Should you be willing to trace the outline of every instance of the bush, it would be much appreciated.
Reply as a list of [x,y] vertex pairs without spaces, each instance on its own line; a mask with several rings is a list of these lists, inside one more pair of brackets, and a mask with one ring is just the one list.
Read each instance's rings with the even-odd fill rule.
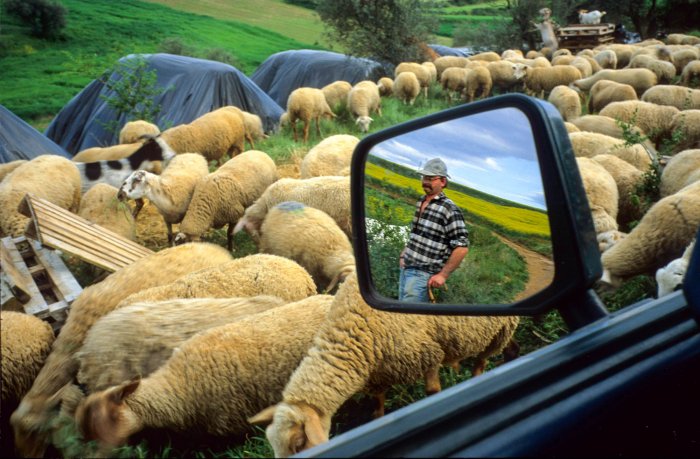
[[7,0],[5,3],[5,9],[8,13],[17,17],[31,28],[32,35],[43,39],[54,40],[63,39],[63,30],[66,25],[66,17],[67,11],[65,7],[56,0]]
[[161,42],[159,46],[159,51],[163,53],[192,57],[194,57],[194,50],[190,47],[184,44],[179,38],[175,37],[168,37]]
[[221,48],[215,48],[207,51],[205,55],[205,59],[209,60],[221,62],[232,66],[240,70],[241,65],[240,61],[234,56],[228,52]]

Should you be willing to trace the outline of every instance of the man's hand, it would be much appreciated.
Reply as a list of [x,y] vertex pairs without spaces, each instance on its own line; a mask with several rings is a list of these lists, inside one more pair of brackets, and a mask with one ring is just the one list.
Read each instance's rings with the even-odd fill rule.
[[428,287],[431,288],[443,288],[445,285],[447,278],[448,277],[441,273],[438,273],[432,276],[431,276],[428,282]]

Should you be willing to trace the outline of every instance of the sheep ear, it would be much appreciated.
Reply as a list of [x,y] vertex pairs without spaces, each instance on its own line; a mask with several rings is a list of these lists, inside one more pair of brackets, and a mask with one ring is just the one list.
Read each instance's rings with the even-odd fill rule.
[[260,412],[253,416],[248,418],[248,422],[255,425],[267,425],[271,423],[277,408],[277,405],[273,405],[264,409]]
[[313,446],[326,442],[328,439],[321,424],[320,417],[315,413],[312,414],[306,413],[304,425],[304,431],[310,445]]
[[110,394],[110,400],[117,404],[121,404],[125,398],[132,394],[136,390],[140,383],[140,379],[141,378],[137,377],[132,380],[128,382],[124,383],[116,388],[115,391]]

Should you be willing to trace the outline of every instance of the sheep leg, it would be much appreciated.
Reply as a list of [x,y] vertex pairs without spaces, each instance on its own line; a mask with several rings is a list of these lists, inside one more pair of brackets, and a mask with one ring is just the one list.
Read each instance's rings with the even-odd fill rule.
[[429,395],[434,394],[441,391],[441,385],[439,377],[439,365],[436,365],[428,370],[425,375],[425,392]]
[[504,361],[507,362],[513,360],[519,356],[520,348],[519,344],[513,339],[511,339],[503,351],[504,357]]
[[321,138],[321,135],[319,123],[320,116],[318,116],[315,118],[317,137],[320,138]]
[[168,245],[172,247],[174,246],[173,235],[172,228],[172,224],[168,222],[166,222],[167,230]]
[[375,408],[372,414],[373,420],[383,416],[385,412],[385,408],[384,407],[386,399],[386,394],[387,393],[383,392],[378,394],[374,394],[375,404]]
[[304,123],[303,134],[304,143],[307,143],[308,141],[309,130],[310,124],[310,120],[305,120]]
[[139,198],[135,200],[135,206],[132,212],[132,217],[133,217],[135,221],[137,217],[141,210],[144,205],[144,200],[143,198]]
[[291,119],[290,122],[292,128],[294,141],[297,142],[298,140],[298,138],[296,130],[296,120],[292,121]]
[[480,375],[485,371],[486,362],[486,358],[477,358],[474,363],[471,373],[473,378],[474,377]]
[[235,226],[230,223],[228,224],[227,233],[227,246],[229,251],[232,252],[233,250],[233,231],[234,227]]

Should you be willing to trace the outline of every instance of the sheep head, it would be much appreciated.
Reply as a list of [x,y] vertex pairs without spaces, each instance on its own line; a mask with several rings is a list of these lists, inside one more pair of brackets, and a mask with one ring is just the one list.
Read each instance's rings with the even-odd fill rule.
[[359,126],[361,131],[364,132],[368,132],[369,127],[370,123],[374,120],[371,117],[367,116],[359,116],[356,121],[356,125],[358,125]]
[[265,409],[247,420],[252,424],[267,425],[266,436],[274,451],[275,457],[286,457],[317,445],[328,441],[328,434],[330,430],[330,417],[320,414],[318,410],[305,403],[288,403],[282,402]]
[[143,197],[147,194],[149,186],[148,181],[148,173],[144,170],[138,170],[131,173],[124,181],[120,187],[117,196],[120,201],[125,201],[128,199],[138,199]]

